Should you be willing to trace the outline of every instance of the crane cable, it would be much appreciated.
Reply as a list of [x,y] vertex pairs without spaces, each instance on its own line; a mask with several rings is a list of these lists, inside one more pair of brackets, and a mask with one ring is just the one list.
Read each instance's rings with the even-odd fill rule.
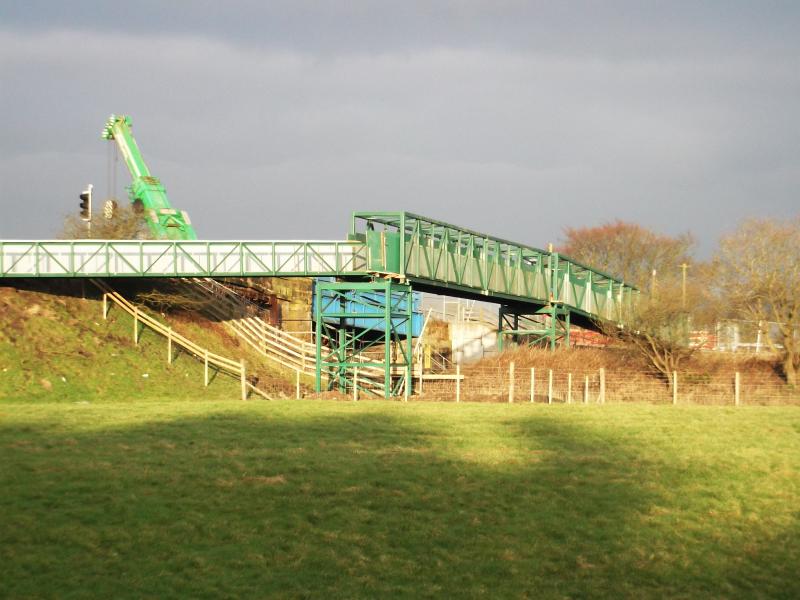
[[117,196],[117,180],[119,157],[118,150],[116,144],[109,143],[107,147],[107,175],[106,179],[107,189],[107,199],[116,202]]

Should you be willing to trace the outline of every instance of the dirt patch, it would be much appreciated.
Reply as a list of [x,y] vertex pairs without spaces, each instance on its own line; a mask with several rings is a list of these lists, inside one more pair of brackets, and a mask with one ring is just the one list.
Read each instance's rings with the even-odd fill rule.
[[268,476],[246,476],[241,479],[245,482],[262,485],[281,485],[286,483],[286,479],[284,475],[278,474],[280,475]]

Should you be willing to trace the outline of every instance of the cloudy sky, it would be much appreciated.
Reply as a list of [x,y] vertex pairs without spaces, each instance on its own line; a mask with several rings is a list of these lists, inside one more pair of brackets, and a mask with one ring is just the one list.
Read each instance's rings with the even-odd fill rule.
[[78,210],[78,192],[91,181],[100,200],[128,183],[127,171],[119,164],[116,189],[111,191],[108,144],[98,135],[109,113],[130,113],[146,162],[167,188],[172,204],[189,212],[201,238],[217,239],[327,239],[344,237],[351,210],[408,210],[538,246],[558,241],[565,226],[595,225],[617,218],[636,221],[664,233],[694,232],[707,253],[720,235],[746,216],[788,217],[800,211],[800,2],[533,2],[493,1],[395,2],[212,1],[62,2],[28,0],[0,4],[0,238],[45,238],[55,236],[65,213]]

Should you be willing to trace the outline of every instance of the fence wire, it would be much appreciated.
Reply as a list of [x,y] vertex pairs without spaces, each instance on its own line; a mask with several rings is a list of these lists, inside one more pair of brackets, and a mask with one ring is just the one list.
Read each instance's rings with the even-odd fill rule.
[[455,401],[457,397],[463,402],[525,402],[563,404],[615,404],[635,402],[658,404],[723,405],[800,405],[800,388],[787,385],[776,377],[763,374],[738,373],[731,372],[708,374],[678,372],[672,377],[659,377],[650,372],[625,370],[621,371],[599,370],[573,371],[515,367],[513,371],[507,366],[483,366],[462,370],[460,383],[453,379],[422,381],[421,392],[419,382],[415,382],[417,399],[435,401]]

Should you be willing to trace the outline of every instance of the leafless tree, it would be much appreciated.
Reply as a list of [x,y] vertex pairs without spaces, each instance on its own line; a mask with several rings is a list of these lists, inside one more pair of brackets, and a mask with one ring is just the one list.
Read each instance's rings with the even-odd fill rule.
[[714,261],[718,288],[721,296],[741,318],[757,322],[767,343],[779,358],[787,383],[797,386],[800,367],[800,217],[785,222],[768,219],[753,219],[745,221],[731,234],[723,238]]
[[[93,214],[91,229],[78,215],[71,215],[65,218],[64,225],[60,237],[64,239],[102,239],[113,240],[152,239],[152,234],[141,213],[130,204],[116,207],[110,220],[97,213]],[[209,301],[188,296],[185,292],[167,279],[157,282],[153,282],[150,288],[136,292],[136,301],[150,306],[163,314],[172,310],[195,311],[203,310],[209,305]]]
[[203,311],[211,305],[212,300],[192,297],[183,292],[179,289],[175,289],[168,281],[160,281],[153,284],[152,289],[136,292],[136,298],[137,302],[148,305],[163,314],[177,310],[194,312]]
[[116,240],[139,239],[150,239],[152,235],[141,213],[134,209],[132,205],[125,204],[115,208],[112,219],[106,219],[104,215],[95,213],[92,218],[91,227],[77,215],[70,215],[65,218],[60,238],[65,239],[103,239]]
[[693,237],[688,233],[673,237],[659,234],[637,224],[618,221],[594,227],[568,228],[564,230],[565,238],[560,246],[559,251],[578,261],[606,272],[613,276],[644,289],[649,289],[654,280],[654,271],[656,281],[671,277],[680,272],[681,265],[690,263],[695,242]]
[[[688,233],[673,237],[659,234],[637,224],[616,221],[596,227],[570,228],[565,230],[565,239],[560,250],[574,259],[604,271],[640,288],[640,292],[631,303],[624,306],[617,322],[600,321],[596,324],[607,335],[631,348],[657,373],[667,381],[680,364],[697,350],[697,344],[691,344],[691,332],[702,329],[715,315],[714,305],[700,276],[706,272],[706,267],[693,261],[694,238]],[[686,277],[691,263],[692,277]]]
[[679,277],[674,277],[669,280],[661,282],[652,293],[643,293],[635,297],[631,303],[624,306],[621,312],[619,322],[599,321],[598,325],[602,332],[633,350],[659,375],[667,382],[671,381],[672,372],[677,371],[681,363],[693,355],[705,340],[691,339],[693,332],[705,331],[714,318],[713,302],[702,285],[692,284],[685,287]]

